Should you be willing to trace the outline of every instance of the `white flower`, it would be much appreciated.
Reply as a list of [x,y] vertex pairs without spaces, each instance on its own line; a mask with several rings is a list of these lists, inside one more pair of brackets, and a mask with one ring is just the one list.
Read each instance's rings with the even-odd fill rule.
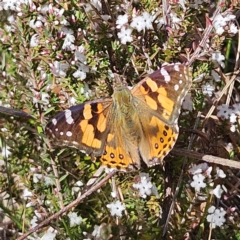
[[84,53],[85,53],[85,49],[84,46],[81,46],[77,47],[77,48],[75,52],[75,61],[80,61],[82,63],[86,64],[86,57]]
[[24,0],[2,0],[0,3],[0,10],[5,9],[3,10],[7,10],[20,11],[21,9],[21,4],[23,4],[28,5],[29,3],[28,1]]
[[122,15],[120,15],[117,17],[116,26],[117,24],[116,28],[118,29],[121,29],[127,22],[128,24],[128,15],[126,14]]
[[193,180],[195,181],[192,181],[190,185],[194,188],[195,188],[195,191],[200,191],[201,188],[205,188],[206,187],[206,183],[203,182],[203,181],[205,178],[205,176],[201,174],[197,174],[193,176]]
[[107,223],[102,223],[100,226],[96,225],[94,227],[94,231],[92,233],[93,238],[94,236],[94,240],[98,240],[109,239],[109,237],[111,234],[111,229],[110,225],[106,224]]
[[117,193],[114,191],[112,191],[111,194],[112,197],[115,198],[117,197]]
[[172,20],[173,25],[171,26],[175,29],[179,29],[179,24],[180,24],[182,20],[180,18],[179,19],[175,13],[171,12],[170,15],[170,16]]
[[54,65],[52,68],[53,74],[60,77],[65,77],[66,75],[66,73],[69,67],[69,64],[67,63],[63,63],[56,61],[55,60]]
[[152,24],[153,20],[153,16],[152,16],[147,12],[143,12],[142,16],[144,20],[145,24],[145,28],[148,29],[152,29],[153,28]]
[[8,22],[12,24],[16,22],[14,21],[16,21],[15,16],[11,15],[7,17]]
[[48,105],[49,103],[49,99],[50,97],[48,93],[43,93],[45,92],[41,93],[41,103],[44,105]]
[[109,204],[107,204],[107,208],[109,208],[112,216],[122,217],[122,211],[124,211],[126,207],[125,207],[124,203],[122,203],[118,200]]
[[33,196],[32,192],[29,191],[28,188],[25,188],[23,192],[23,198],[26,200],[32,197]]
[[229,33],[235,34],[239,31],[238,30],[237,26],[233,23],[231,23],[230,26]]
[[54,185],[54,182],[52,178],[45,176],[44,177],[44,181],[46,186],[50,186]]
[[77,64],[78,68],[73,74],[74,77],[77,78],[81,78],[79,79],[84,80],[86,77],[86,73],[89,72],[89,67],[87,65],[80,63]]
[[146,198],[147,196],[152,194],[152,190],[153,184],[151,182],[151,178],[148,177],[150,176],[142,175],[143,176],[139,175],[141,176],[140,181],[139,183],[133,184],[133,186],[134,188],[139,190],[139,193],[142,198]]
[[182,108],[186,110],[191,111],[193,110],[193,102],[191,96],[191,95],[189,92],[185,97],[182,104]]
[[221,178],[225,178],[226,176],[226,175],[223,170],[218,167],[216,169],[217,176]]
[[225,57],[219,52],[212,52],[212,55],[210,59],[215,63],[217,63],[222,67],[224,68],[225,67],[225,63],[221,61],[224,61],[225,59]]
[[74,187],[72,187],[72,196],[74,193],[78,193],[80,191],[81,187],[81,186],[85,185],[82,183],[84,182],[78,181],[74,184]]
[[70,50],[70,51],[75,49],[75,45],[73,44],[75,40],[75,36],[71,34],[66,34],[65,39],[64,37],[64,42],[62,46],[62,49],[65,50]]
[[71,106],[75,105],[77,101],[75,97],[73,97],[73,96],[69,98],[68,101],[69,105]]
[[236,19],[236,16],[231,14],[227,14],[225,17],[226,22],[227,21],[231,21]]
[[231,132],[235,132],[236,130],[236,125],[231,125],[230,130]]
[[139,32],[146,29],[151,29],[153,28],[152,24],[153,20],[153,16],[152,16],[147,12],[142,12],[144,13],[140,16],[134,17],[131,24],[129,25],[133,28],[137,29],[138,33]]
[[216,71],[212,70],[211,73],[212,78],[217,82],[220,82],[221,81],[221,77],[220,76]]
[[70,220],[70,227],[72,227],[76,225],[80,225],[82,221],[82,218],[79,216],[78,216],[76,212],[70,212],[68,215],[68,216]]
[[210,222],[211,227],[214,228],[217,226],[222,226],[225,221],[226,221],[224,217],[226,213],[226,212],[223,208],[217,209],[213,206],[211,206],[208,210],[209,215],[207,215],[207,221]]
[[32,220],[30,221],[31,225],[32,228],[36,226],[37,225],[37,221],[41,220],[42,218],[41,212],[40,214],[36,209],[34,212],[35,215],[34,215]]
[[124,27],[122,27],[120,32],[118,33],[118,37],[120,40],[122,44],[126,44],[128,42],[132,42],[133,39],[131,35],[132,31],[132,29],[127,29]]
[[221,198],[221,196],[223,192],[223,190],[219,184],[214,188],[216,189],[213,189],[210,193],[215,195],[217,198]]
[[183,9],[185,12],[186,8],[185,6],[186,0],[179,0],[178,2],[179,6],[180,4]]
[[193,175],[201,173],[206,172],[209,167],[207,163],[202,163],[197,165],[195,164],[194,163],[188,171]]
[[234,17],[236,16],[229,14],[225,17],[224,17],[220,14],[218,14],[213,21],[213,25],[215,29],[217,34],[221,35],[224,31],[224,27],[226,26],[228,22],[236,18]]
[[41,237],[41,240],[55,240],[56,234],[57,234],[57,230],[56,230],[51,227],[49,227],[45,234]]
[[163,17],[159,18],[155,20],[155,24],[157,24],[157,29],[160,29],[164,26],[165,22]]
[[143,17],[141,16],[136,16],[138,17],[134,17],[131,24],[130,25],[131,27],[137,29],[138,33],[139,32],[145,29],[145,21]]
[[90,0],[91,4],[100,11],[102,10],[102,4],[100,0]]
[[5,144],[2,148],[1,155],[3,158],[7,158],[12,154],[10,150],[10,147],[6,145]]
[[31,37],[30,42],[30,47],[35,47],[39,45],[39,41],[38,36],[39,35],[35,34]]
[[34,183],[38,183],[43,177],[43,176],[44,175],[35,173],[34,175],[33,173],[33,181]]
[[236,123],[237,121],[237,115],[235,113],[231,113],[229,117],[230,124],[231,123]]
[[204,95],[208,95],[210,98],[213,94],[214,89],[215,91],[215,86],[211,83],[207,83],[203,85],[202,86],[202,91]]
[[33,216],[32,220],[30,222],[31,228],[32,228],[38,225],[37,221],[38,223],[38,217],[37,216]]
[[39,28],[40,28],[44,25],[43,24],[41,20],[32,19],[31,21],[30,19],[29,26],[34,29]]
[[240,115],[240,103],[236,103],[234,104],[233,105],[234,113],[238,115],[239,117]]
[[81,78],[79,79],[84,80],[86,77],[86,73],[81,70],[83,69],[79,69],[77,70],[73,73],[73,77],[77,78]]
[[221,117],[225,119],[229,119],[230,116],[232,112],[232,108],[231,110],[228,105],[224,104],[220,105],[217,107],[218,112],[217,115],[219,117]]
[[92,93],[91,88],[90,90],[88,84],[84,83],[84,85],[82,88],[81,86],[80,93],[83,94],[86,99],[88,99],[91,95],[92,97]]

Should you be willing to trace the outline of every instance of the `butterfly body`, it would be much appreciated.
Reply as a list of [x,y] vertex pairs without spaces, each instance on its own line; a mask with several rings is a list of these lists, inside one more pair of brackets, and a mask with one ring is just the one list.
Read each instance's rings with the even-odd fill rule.
[[173,147],[176,141],[178,134],[178,126],[177,121],[179,116],[182,101],[191,85],[190,69],[182,64],[172,64],[165,66],[151,74],[140,82],[131,90],[117,77],[117,85],[114,90],[112,98],[99,99],[72,107],[58,114],[53,120],[49,122],[46,128],[46,134],[59,143],[79,148],[94,156],[101,156],[102,165],[111,168],[128,171],[140,168],[140,162],[141,158],[148,166],[158,165]]

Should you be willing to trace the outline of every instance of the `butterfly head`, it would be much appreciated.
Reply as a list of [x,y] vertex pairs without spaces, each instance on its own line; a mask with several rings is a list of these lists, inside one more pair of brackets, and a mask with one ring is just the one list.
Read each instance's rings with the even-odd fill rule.
[[127,84],[124,78],[121,78],[120,75],[119,75],[115,73],[114,74],[114,86],[113,84],[114,91],[121,91],[123,89],[127,88]]

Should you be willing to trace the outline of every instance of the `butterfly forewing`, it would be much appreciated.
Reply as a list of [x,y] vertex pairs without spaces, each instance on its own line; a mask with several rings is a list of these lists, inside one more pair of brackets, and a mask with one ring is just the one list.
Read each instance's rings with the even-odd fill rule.
[[102,154],[104,149],[107,134],[109,130],[109,108],[111,108],[112,103],[112,99],[99,99],[99,101],[90,101],[83,104],[77,105],[70,108],[66,110],[61,112],[57,115],[47,124],[46,129],[46,134],[55,141],[53,142],[62,145],[66,145],[79,148],[89,154],[94,154],[92,155],[98,156]]
[[191,84],[191,77],[189,67],[181,64],[169,64],[154,72],[148,76],[136,85],[132,90],[132,94],[137,97],[141,99],[146,104],[149,109],[153,111],[153,114],[157,116],[166,123],[170,125],[177,123],[178,115],[179,117],[182,102],[185,96],[190,88]]

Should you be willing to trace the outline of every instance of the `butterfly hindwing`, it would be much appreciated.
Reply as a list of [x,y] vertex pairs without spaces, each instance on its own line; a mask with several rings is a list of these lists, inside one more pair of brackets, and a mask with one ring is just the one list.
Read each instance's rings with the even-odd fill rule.
[[149,167],[157,164],[161,163],[163,159],[171,150],[175,144],[178,136],[178,126],[176,125],[170,126],[166,124],[160,119],[154,115],[146,114],[142,120],[143,135],[139,144],[139,151],[141,156],[143,160]]
[[116,133],[116,131],[111,131],[108,135],[106,143],[105,150],[101,158],[102,165],[107,167],[108,168],[112,168],[120,170],[125,170],[129,171],[135,169],[139,169],[140,165],[140,158],[138,150],[137,144],[133,142],[126,138],[126,136],[122,135],[120,132]]

